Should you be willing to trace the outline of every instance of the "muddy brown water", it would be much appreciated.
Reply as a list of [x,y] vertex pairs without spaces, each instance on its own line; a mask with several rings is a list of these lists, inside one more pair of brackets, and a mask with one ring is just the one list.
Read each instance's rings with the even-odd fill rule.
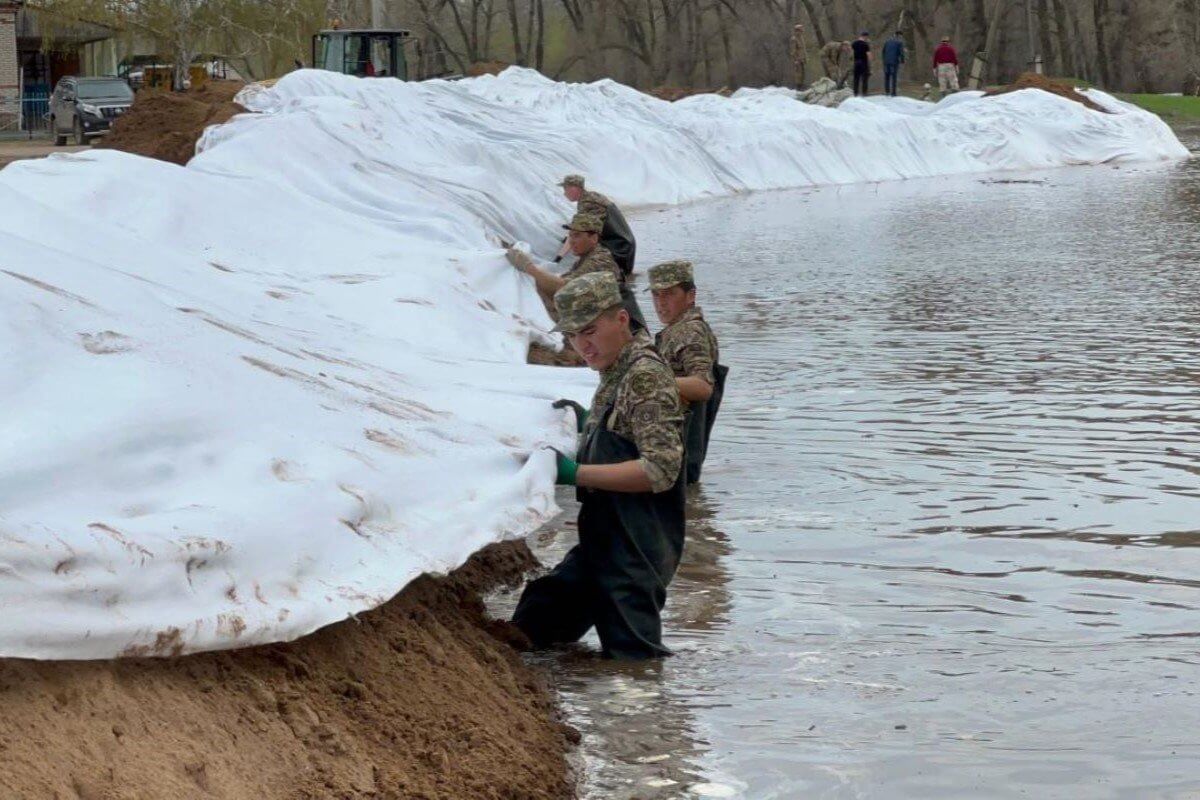
[[[626,667],[556,653],[535,657],[552,669],[567,713],[582,732],[586,797],[1143,798],[1200,795],[1200,168],[1194,163],[1087,168],[753,195],[634,215],[643,267],[666,257],[695,257],[702,302],[733,371],[701,488],[691,499],[688,548],[665,615],[668,645],[678,654],[657,667]],[[568,497],[566,517],[533,537],[541,558],[552,563],[574,540]]]

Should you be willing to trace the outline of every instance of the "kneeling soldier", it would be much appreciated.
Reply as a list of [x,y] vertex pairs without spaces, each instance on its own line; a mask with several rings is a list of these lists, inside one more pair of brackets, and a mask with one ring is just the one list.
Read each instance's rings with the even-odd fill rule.
[[673,371],[681,398],[689,404],[685,431],[686,459],[686,479],[688,484],[698,482],[707,450],[708,441],[721,401],[728,369],[719,364],[719,350],[716,337],[697,306],[692,264],[688,261],[670,261],[653,266],[648,273],[656,313],[665,327],[656,335],[656,347]]
[[528,583],[514,615],[514,621],[538,647],[577,641],[593,626],[597,629],[605,657],[627,659],[656,658],[670,653],[662,643],[660,613],[683,550],[685,488],[683,480],[682,404],[670,369],[645,337],[634,337],[615,279],[606,272],[575,279],[555,295],[559,324],[588,365],[602,375],[589,412],[577,407],[580,435],[575,459],[558,454],[558,483],[577,486],[579,544],[547,575]]

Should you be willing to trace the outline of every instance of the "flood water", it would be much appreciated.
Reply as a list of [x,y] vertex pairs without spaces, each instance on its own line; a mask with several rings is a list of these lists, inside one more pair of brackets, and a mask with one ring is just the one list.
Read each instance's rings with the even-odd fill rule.
[[[969,177],[749,196],[633,215],[641,268],[668,257],[694,258],[702,302],[732,372],[701,488],[692,496],[687,551],[665,613],[666,642],[678,654],[657,667],[628,667],[555,654],[535,657],[550,667],[571,720],[583,733],[587,797],[1141,798],[1200,797],[1200,163],[1189,162]],[[539,554],[550,564],[575,540],[569,516],[533,537]]]

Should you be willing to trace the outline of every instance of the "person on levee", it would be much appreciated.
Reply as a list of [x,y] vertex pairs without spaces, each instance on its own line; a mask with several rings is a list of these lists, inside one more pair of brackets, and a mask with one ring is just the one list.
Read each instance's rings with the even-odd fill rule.
[[940,96],[944,98],[947,94],[959,91],[959,62],[956,49],[952,46],[950,36],[944,36],[934,54],[933,63]]
[[686,484],[698,483],[706,455],[709,437],[720,406],[728,369],[719,364],[719,348],[717,339],[696,303],[693,263],[685,260],[663,262],[651,268],[648,275],[656,313],[664,327],[655,337],[655,346],[671,368],[682,400],[687,404],[684,429]]
[[905,45],[902,32],[897,30],[893,37],[886,41],[882,50],[882,59],[884,66],[885,94],[894,97],[898,95],[898,80],[900,69],[906,60]]
[[[600,235],[600,243],[610,251],[625,276],[629,276],[633,271],[636,252],[636,240],[620,209],[605,194],[585,189],[585,180],[582,175],[567,175],[560,184],[567,200],[576,203],[576,213],[590,213],[599,217],[603,226]],[[566,241],[555,260],[557,262],[567,255],[568,250]]]
[[557,453],[558,484],[577,486],[579,542],[550,573],[528,583],[512,619],[537,647],[575,642],[595,626],[605,658],[646,660],[671,654],[662,642],[660,613],[683,550],[685,531],[684,447],[682,437],[683,409],[673,372],[645,337],[635,337],[615,279],[608,273],[593,273],[571,281],[555,295],[558,325],[600,380],[589,411],[567,400],[554,405],[575,407],[579,437],[575,458]]
[[529,255],[513,247],[509,247],[506,256],[515,267],[533,278],[539,294],[554,317],[556,313],[552,301],[553,296],[570,281],[583,275],[600,272],[611,274],[618,283],[623,300],[635,326],[644,332],[649,330],[629,283],[629,275],[622,270],[611,252],[600,241],[603,223],[600,217],[591,211],[582,211],[575,214],[570,223],[563,226],[568,232],[566,241],[568,249],[577,259],[572,267],[562,275],[555,275],[537,266]]
[[873,58],[872,48],[869,39],[869,32],[863,31],[858,38],[852,44],[854,63],[854,93],[856,97],[860,96],[864,97],[869,94],[869,84],[871,73],[871,66]]
[[853,54],[850,43],[846,41],[829,41],[820,49],[820,56],[823,69],[827,77],[835,82],[838,89],[844,88],[848,76]]

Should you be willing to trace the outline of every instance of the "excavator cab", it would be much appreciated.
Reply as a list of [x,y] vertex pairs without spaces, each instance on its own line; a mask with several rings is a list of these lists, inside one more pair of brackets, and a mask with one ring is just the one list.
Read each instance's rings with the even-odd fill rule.
[[403,80],[409,80],[409,70],[405,50],[405,44],[411,40],[412,34],[407,30],[367,30],[329,29],[315,34],[313,38],[313,68],[362,77],[394,77]]

